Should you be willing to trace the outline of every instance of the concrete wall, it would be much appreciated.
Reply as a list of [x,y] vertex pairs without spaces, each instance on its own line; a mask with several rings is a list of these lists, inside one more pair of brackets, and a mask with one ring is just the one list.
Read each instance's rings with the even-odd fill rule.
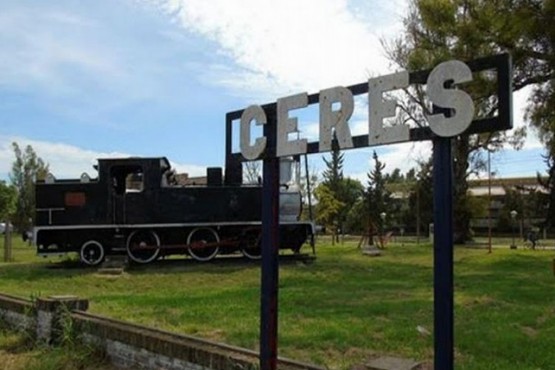
[[[9,295],[0,294],[0,322],[17,330],[25,330],[34,334],[39,341],[52,345],[59,344],[64,333],[64,324],[70,320],[74,336],[84,341],[99,346],[117,367],[133,369],[203,370],[240,370],[257,369],[259,361],[257,352],[190,336],[173,333],[87,313],[88,301],[70,296],[54,296],[47,298],[39,298],[33,302]],[[305,369],[310,370],[323,370],[316,366],[280,358],[278,362],[278,369],[289,370]]]
[[30,331],[34,329],[36,323],[34,310],[35,310],[34,304],[31,301],[22,299],[14,296],[4,294],[0,294],[0,319],[3,325],[18,331]]

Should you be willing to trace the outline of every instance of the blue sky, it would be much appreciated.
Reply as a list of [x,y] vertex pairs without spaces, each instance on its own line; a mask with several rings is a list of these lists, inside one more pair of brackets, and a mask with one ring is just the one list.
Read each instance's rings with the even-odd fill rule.
[[[180,172],[203,175],[206,166],[224,166],[225,113],[256,103],[266,103],[288,95],[306,91],[310,93],[329,87],[363,82],[369,77],[395,72],[395,68],[385,58],[380,39],[391,39],[400,33],[406,7],[406,0],[374,1],[325,0],[313,1],[283,0],[178,0],[14,1],[2,0],[0,6],[0,178],[7,178],[13,158],[11,143],[31,144],[39,155],[47,161],[56,178],[77,177],[84,171],[94,174],[92,165],[97,157],[166,155]],[[499,176],[533,175],[544,169],[538,139],[530,131],[524,150],[516,153],[508,148],[494,155],[492,169]],[[391,146],[377,149],[388,171],[398,167],[405,171],[430,153],[428,144],[418,143]],[[348,175],[363,179],[370,168],[371,148],[346,152],[345,170]],[[515,96],[515,124],[523,126],[522,111],[526,97],[524,92]],[[316,118],[308,118],[302,128],[312,138]],[[310,158],[312,168],[319,169],[324,165],[319,155]]]

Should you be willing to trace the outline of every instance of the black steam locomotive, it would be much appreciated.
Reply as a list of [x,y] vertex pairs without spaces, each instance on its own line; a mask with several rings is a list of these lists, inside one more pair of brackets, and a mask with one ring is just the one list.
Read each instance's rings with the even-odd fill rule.
[[[149,158],[99,159],[96,167],[99,176],[91,178],[85,173],[78,180],[56,180],[50,175],[43,181],[36,183],[36,215],[33,239],[39,255],[44,255],[77,252],[84,264],[99,265],[107,255],[126,254],[133,262],[145,264],[164,256],[179,254],[189,255],[198,261],[208,261],[220,254],[240,253],[253,259],[260,258],[262,186],[242,184],[242,164],[228,159],[225,177],[221,168],[208,168],[205,185],[176,185],[174,175],[167,158]],[[283,188],[280,197],[280,248],[298,252],[313,232],[313,223],[299,221],[301,206],[301,194],[292,186]]]

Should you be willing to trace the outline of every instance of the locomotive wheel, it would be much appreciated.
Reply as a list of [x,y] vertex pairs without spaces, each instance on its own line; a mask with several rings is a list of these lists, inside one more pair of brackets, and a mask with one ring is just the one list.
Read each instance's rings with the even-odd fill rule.
[[260,235],[256,234],[252,234],[247,236],[241,249],[241,253],[248,259],[257,260],[261,259],[261,244]]
[[157,234],[151,230],[134,230],[129,236],[126,243],[128,256],[136,263],[145,264],[154,261],[158,256],[160,252],[160,240]]
[[208,261],[212,259],[218,254],[219,250],[219,246],[207,247],[202,247],[202,243],[203,244],[219,243],[220,240],[218,234],[213,229],[209,228],[195,228],[189,235],[187,239],[187,244],[194,244],[194,246],[188,248],[188,252],[195,260],[204,262]]
[[81,247],[80,252],[80,258],[83,263],[90,266],[95,266],[99,264],[103,261],[105,254],[104,248],[102,244],[97,241],[93,240],[89,240],[84,243]]
[[261,248],[259,247],[247,247],[241,249],[241,253],[248,259],[257,260],[261,259]]

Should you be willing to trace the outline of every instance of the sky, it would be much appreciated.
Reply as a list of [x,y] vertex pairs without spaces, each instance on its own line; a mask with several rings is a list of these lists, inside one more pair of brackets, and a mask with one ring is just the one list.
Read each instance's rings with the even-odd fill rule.
[[[325,88],[350,85],[399,70],[386,58],[381,40],[391,40],[401,34],[403,18],[407,10],[406,0],[371,1],[365,0],[103,0],[88,1],[68,0],[49,1],[33,0],[18,1],[0,0],[0,179],[7,179],[14,158],[11,142],[17,142],[21,146],[31,145],[40,157],[45,160],[56,178],[74,178],[85,172],[97,176],[92,167],[97,158],[139,156],[167,156],[177,170],[193,176],[205,175],[205,167],[224,166],[225,114],[255,104],[271,103],[279,98],[302,92],[313,93]],[[399,167],[404,172],[432,153],[426,142],[345,151],[345,175],[363,180],[372,167],[371,154],[375,148],[387,172]],[[508,147],[492,156],[492,170],[496,177],[535,176],[537,171],[545,172],[541,144],[530,129],[524,148],[517,152]],[[523,116],[528,90],[514,95],[514,121],[516,128],[526,125]],[[317,117],[308,112],[299,124],[302,135],[312,141],[317,137]],[[351,126],[354,134],[367,132],[367,124],[356,111]],[[321,155],[311,155],[309,167],[316,172],[324,167]]]

